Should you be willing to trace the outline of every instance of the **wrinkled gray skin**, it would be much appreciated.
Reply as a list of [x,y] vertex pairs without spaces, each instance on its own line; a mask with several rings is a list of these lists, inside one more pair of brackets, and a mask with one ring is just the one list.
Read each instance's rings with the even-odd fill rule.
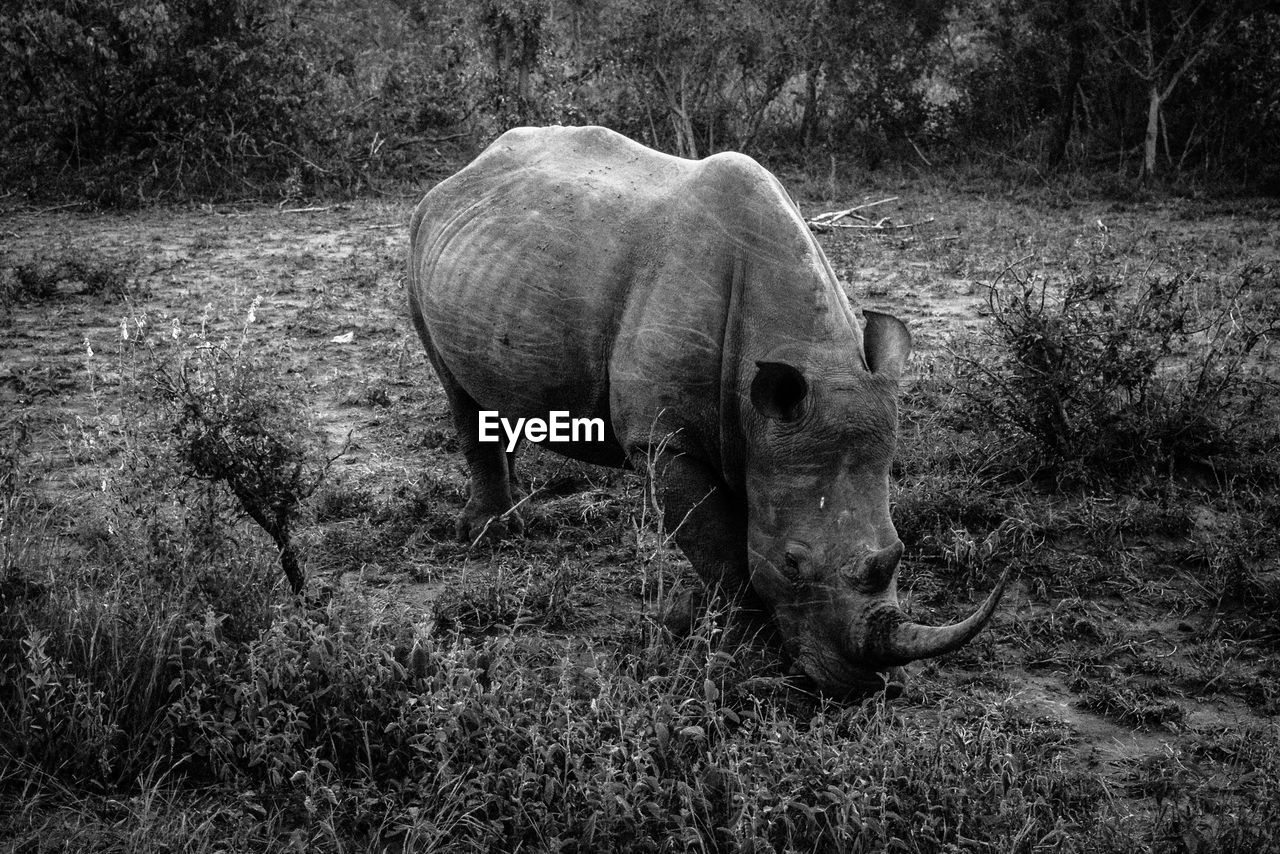
[[603,128],[553,128],[509,130],[467,167],[429,191],[412,216],[409,301],[412,318],[446,392],[471,475],[470,498],[457,523],[460,537],[506,533],[520,526],[512,507],[510,464],[500,444],[478,443],[478,409],[494,409],[510,420],[566,409],[575,417],[602,417],[608,427],[605,443],[546,446],[556,452],[591,463],[654,469],[669,531],[707,584],[770,613],[794,662],[826,691],[841,693],[881,686],[903,663],[953,650],[977,634],[996,607],[1004,581],[968,621],[939,629],[911,623],[897,606],[896,570],[903,549],[889,516],[889,473],[896,433],[896,385],[911,345],[905,325],[885,314],[854,311],[791,199],[776,179],[748,156],[724,152],[696,162],[660,154]]

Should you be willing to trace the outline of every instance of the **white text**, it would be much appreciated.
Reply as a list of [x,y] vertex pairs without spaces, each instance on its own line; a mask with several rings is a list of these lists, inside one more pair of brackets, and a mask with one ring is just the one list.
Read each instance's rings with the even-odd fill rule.
[[569,411],[549,411],[548,419],[536,418],[517,418],[514,424],[494,410],[480,410],[479,415],[478,438],[479,442],[501,442],[505,434],[505,450],[509,453],[514,451],[521,437],[531,442],[604,442],[604,423],[602,418],[571,418]]

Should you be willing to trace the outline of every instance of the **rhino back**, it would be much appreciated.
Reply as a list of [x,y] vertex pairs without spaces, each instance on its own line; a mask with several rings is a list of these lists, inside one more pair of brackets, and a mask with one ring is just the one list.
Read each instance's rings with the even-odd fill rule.
[[[815,335],[813,308],[842,301],[844,295],[827,293],[835,281],[785,192],[769,173],[744,156],[727,153],[696,162],[660,154],[603,128],[526,128],[507,132],[469,166],[428,193],[413,216],[410,303],[430,346],[481,408],[499,409],[508,417],[543,416],[553,408],[607,419],[616,443],[628,449],[646,445],[654,431],[679,431],[690,449],[713,457],[737,433],[738,364]],[[747,292],[734,308],[734,281]]]
[[651,236],[645,210],[656,201],[654,190],[681,169],[676,158],[644,158],[641,163],[620,166],[615,152],[595,138],[523,130],[506,134],[463,171],[432,189],[414,214],[411,294],[440,359],[482,407],[501,409],[513,416],[545,415],[549,409],[568,409],[579,415],[598,415],[607,404],[605,371],[621,314]]

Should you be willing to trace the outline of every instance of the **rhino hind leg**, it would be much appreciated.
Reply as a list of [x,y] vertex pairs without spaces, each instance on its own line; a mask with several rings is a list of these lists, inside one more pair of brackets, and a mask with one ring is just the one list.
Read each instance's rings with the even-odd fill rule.
[[448,398],[460,446],[467,463],[470,476],[469,499],[456,520],[455,531],[458,538],[467,542],[494,541],[523,533],[523,523],[512,500],[512,478],[515,456],[504,451],[500,443],[479,443],[479,406],[436,358],[431,358]]
[[[707,466],[684,454],[664,453],[653,466],[654,488],[663,510],[664,524],[703,582],[703,586],[676,591],[659,617],[666,628],[678,637],[688,635],[709,606],[726,603],[744,628],[760,628],[771,623],[766,608],[751,587],[746,549],[746,514],[717,475]],[[648,460],[642,456],[632,461],[641,472],[648,467]]]

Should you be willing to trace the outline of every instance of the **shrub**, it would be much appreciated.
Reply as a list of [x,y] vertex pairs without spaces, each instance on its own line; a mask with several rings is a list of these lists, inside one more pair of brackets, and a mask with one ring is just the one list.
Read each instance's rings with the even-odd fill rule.
[[306,406],[297,388],[267,368],[266,363],[245,349],[245,336],[261,300],[255,299],[249,311],[245,329],[237,346],[214,343],[201,333],[189,347],[179,351],[172,360],[160,362],[154,370],[154,393],[168,428],[168,442],[184,476],[223,485],[237,500],[244,512],[273,539],[279,550],[282,569],[295,592],[301,592],[305,582],[292,536],[299,507],[320,485],[332,461],[319,452],[320,441],[305,416]]
[[1198,466],[1230,464],[1277,444],[1274,412],[1275,380],[1253,356],[1254,348],[1280,327],[1275,271],[1247,268],[1220,287],[1202,276],[1179,271],[1165,273],[1112,271],[1095,255],[1082,268],[1068,269],[1066,277],[1018,275],[1011,268],[1005,272],[1011,284],[992,283],[988,300],[991,322],[979,345],[961,356],[958,381],[975,421],[993,417],[1000,426],[1014,430],[1020,464],[1029,474],[1050,473],[1060,478],[1084,474],[1124,476]]
[[287,22],[293,5],[289,0],[241,0],[218,4],[195,0],[105,2],[100,0],[52,6],[31,0],[8,4],[0,15],[3,102],[8,117],[2,136],[10,180],[50,176],[50,162],[83,178],[82,196],[115,203],[166,182],[188,182],[191,191],[220,189],[234,165],[248,177],[273,174],[306,161],[296,153],[319,114],[309,110],[309,99],[320,88]]

